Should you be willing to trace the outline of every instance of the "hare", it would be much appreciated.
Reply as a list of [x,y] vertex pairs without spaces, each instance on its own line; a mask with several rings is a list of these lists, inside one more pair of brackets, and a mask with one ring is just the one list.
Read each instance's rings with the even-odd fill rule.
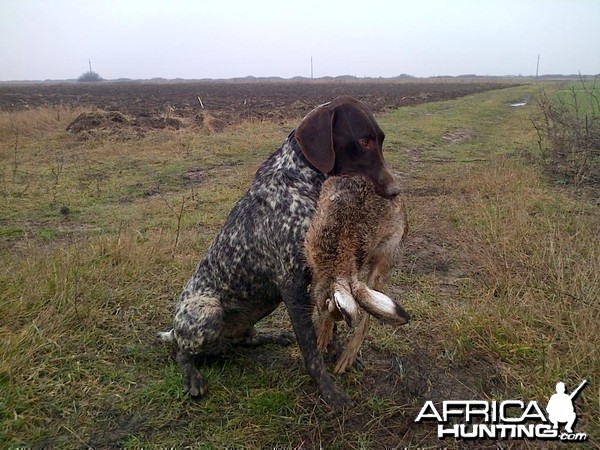
[[[362,176],[347,177],[330,177],[324,183],[314,215],[305,238],[305,253],[308,265],[312,272],[311,295],[312,305],[317,308],[319,316],[317,327],[317,344],[320,351],[325,351],[333,339],[335,322],[343,320],[351,327],[356,327],[348,344],[336,363],[333,373],[343,373],[355,360],[361,345],[368,331],[370,314],[385,322],[401,325],[409,322],[409,316],[400,305],[378,290],[383,289],[383,280],[397,259],[399,247],[408,230],[406,210],[401,195],[386,199],[376,193],[372,182]],[[360,308],[365,310],[357,326]],[[360,281],[359,276],[366,277],[366,282]]]

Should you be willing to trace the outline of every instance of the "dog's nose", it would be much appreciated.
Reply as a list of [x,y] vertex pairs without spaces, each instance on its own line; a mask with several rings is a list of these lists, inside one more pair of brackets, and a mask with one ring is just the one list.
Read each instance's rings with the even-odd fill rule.
[[381,196],[387,198],[393,198],[400,194],[400,186],[394,176],[386,166],[383,163],[381,167],[373,174],[370,177],[374,185],[376,193]]
[[393,183],[387,185],[384,190],[384,196],[388,198],[393,198],[399,195],[400,193],[400,187],[398,183],[397,182],[393,182]]
[[375,190],[377,194],[383,197],[388,198],[394,198],[400,194],[400,186],[396,181],[392,181],[385,184],[381,184],[377,183],[375,185]]

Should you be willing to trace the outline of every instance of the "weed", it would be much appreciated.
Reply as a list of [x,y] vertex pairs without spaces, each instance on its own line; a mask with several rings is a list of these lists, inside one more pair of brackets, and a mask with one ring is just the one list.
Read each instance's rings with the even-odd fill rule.
[[596,85],[596,78],[591,82],[581,79],[578,86],[572,85],[569,90],[563,90],[552,98],[543,90],[539,97],[538,104],[542,117],[533,121],[535,127],[538,133],[538,144],[546,165],[552,172],[566,177],[576,184],[586,183],[597,183],[600,179],[600,102],[599,89]]
[[[175,210],[175,208],[169,204],[166,198],[163,197],[166,206],[175,216],[177,220],[177,224],[174,242],[173,247],[173,254],[177,250],[177,246],[178,246],[181,229],[182,220],[185,206],[186,198],[185,194],[181,198],[180,204],[178,210]],[[192,190],[192,199],[194,196]]]

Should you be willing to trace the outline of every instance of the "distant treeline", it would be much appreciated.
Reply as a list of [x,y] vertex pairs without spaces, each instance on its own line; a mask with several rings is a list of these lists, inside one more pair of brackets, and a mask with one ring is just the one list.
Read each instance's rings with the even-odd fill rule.
[[[170,79],[158,77],[147,79],[142,79],[120,78],[108,80],[104,78],[103,82],[128,82],[180,83],[191,82],[306,82],[317,81],[326,82],[330,81],[343,82],[359,81],[364,82],[378,82],[405,80],[413,80],[415,81],[449,79],[466,80],[475,79],[479,80],[492,79],[523,79],[531,80],[535,79],[542,80],[584,80],[600,78],[600,74],[592,75],[570,74],[571,75],[555,74],[547,74],[536,77],[533,75],[514,75],[494,76],[471,74],[465,74],[456,76],[448,75],[440,75],[428,77],[419,77],[407,74],[401,74],[394,77],[359,77],[351,75],[329,76],[314,78],[299,76],[290,78],[274,77],[260,77],[250,76],[224,79],[208,78],[188,79],[180,78]],[[56,83],[75,82],[79,80],[75,79],[54,80],[46,79],[48,80],[0,81],[0,83],[18,83],[22,84],[43,82],[44,83]]]

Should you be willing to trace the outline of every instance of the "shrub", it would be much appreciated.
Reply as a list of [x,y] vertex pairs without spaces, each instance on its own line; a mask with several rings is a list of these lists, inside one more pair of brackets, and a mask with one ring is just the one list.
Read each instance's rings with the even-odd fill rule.
[[77,81],[84,82],[98,82],[103,80],[101,76],[97,73],[96,72],[90,70],[90,71],[86,72],[79,77]]
[[545,163],[551,171],[561,176],[565,176],[567,180],[576,184],[589,183],[597,183],[600,179],[600,107],[599,90],[596,86],[596,78],[591,82],[581,79],[579,85],[573,85],[569,90],[559,92],[557,96],[550,97],[543,90],[537,103],[542,114],[541,119],[535,120],[534,125],[538,134],[538,144]]

